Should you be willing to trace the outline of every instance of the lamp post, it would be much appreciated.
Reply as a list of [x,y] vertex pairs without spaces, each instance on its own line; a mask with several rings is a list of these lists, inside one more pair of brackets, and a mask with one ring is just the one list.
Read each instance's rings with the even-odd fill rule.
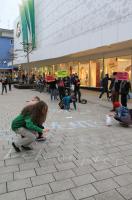
[[29,62],[30,64],[29,55],[32,51],[32,43],[28,43],[22,42],[24,43],[20,43],[23,45],[23,49],[17,49],[14,51],[21,51],[26,52],[25,58],[26,56],[27,60],[27,64],[28,78],[28,85],[29,83],[29,79],[30,69]]

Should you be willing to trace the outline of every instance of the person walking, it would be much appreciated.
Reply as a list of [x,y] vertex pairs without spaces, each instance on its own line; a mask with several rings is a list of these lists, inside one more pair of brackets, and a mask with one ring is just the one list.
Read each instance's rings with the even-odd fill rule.
[[129,93],[129,92],[131,89],[131,85],[129,81],[125,80],[124,80],[122,81],[121,82],[120,87],[121,101],[122,106],[127,107],[127,97]]
[[2,85],[2,93],[1,94],[3,95],[5,89],[5,93],[7,93],[7,78],[6,77],[2,77],[1,81]]
[[101,82],[102,90],[100,95],[99,98],[102,98],[103,94],[106,93],[107,93],[107,98],[109,101],[109,92],[108,87],[109,75],[107,74],[105,74],[105,76],[102,80]]

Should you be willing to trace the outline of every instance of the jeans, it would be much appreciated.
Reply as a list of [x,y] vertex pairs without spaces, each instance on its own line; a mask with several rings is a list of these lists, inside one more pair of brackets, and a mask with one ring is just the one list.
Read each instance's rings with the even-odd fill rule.
[[7,86],[6,85],[2,85],[2,95],[5,89],[6,94],[7,92]]

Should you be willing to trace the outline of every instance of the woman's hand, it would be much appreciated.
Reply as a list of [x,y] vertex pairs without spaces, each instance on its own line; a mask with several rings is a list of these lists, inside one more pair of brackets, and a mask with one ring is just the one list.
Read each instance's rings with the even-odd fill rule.
[[47,129],[46,127],[43,131],[43,134],[46,135],[49,131],[48,127]]

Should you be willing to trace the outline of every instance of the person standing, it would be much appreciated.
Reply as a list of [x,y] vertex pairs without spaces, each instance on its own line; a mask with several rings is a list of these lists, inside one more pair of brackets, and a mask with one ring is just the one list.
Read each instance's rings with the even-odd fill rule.
[[2,94],[1,92],[2,96],[5,89],[5,93],[7,93],[7,78],[6,77],[2,77],[1,81],[2,83]]
[[113,75],[113,79],[112,77],[110,86],[111,94],[111,98],[113,105],[113,109],[110,111],[115,111],[114,103],[117,102],[119,102],[119,95],[120,85],[120,81],[116,79],[117,73],[118,72],[114,72]]
[[104,93],[107,93],[107,98],[109,101],[109,92],[108,87],[109,75],[107,74],[104,75],[106,76],[102,79],[101,83],[102,89],[101,93],[99,97],[100,99],[102,97]]
[[11,91],[11,84],[12,80],[10,74],[7,79],[7,83],[9,87],[9,91]]
[[80,81],[77,75],[75,78],[74,85],[75,85],[75,89],[74,90],[76,99],[77,99],[77,95],[78,95],[78,99],[79,103],[81,102],[81,98],[80,85]]
[[120,87],[121,101],[122,106],[127,107],[127,98],[128,94],[131,89],[131,85],[129,81],[125,80],[121,81]]

